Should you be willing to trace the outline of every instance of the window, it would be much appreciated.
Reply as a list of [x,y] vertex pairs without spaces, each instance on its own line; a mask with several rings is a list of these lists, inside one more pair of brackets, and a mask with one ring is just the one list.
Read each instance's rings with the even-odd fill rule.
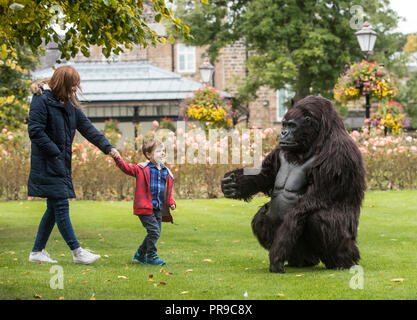
[[290,102],[290,101],[295,95],[296,94],[292,91],[290,86],[284,86],[286,87],[278,90],[277,91],[277,121],[281,123],[282,119],[287,111],[287,107],[289,106]]
[[196,68],[195,63],[196,65],[195,52],[195,47],[191,46],[187,46],[183,44],[178,44],[177,47],[177,58],[178,72],[187,72],[191,73],[196,72]]

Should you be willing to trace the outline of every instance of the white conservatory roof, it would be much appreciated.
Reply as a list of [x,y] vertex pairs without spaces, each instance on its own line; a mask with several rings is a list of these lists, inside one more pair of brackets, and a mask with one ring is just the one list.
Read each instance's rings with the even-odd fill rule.
[[[137,62],[127,62],[77,63],[73,62],[65,64],[72,65],[79,72],[81,79],[82,96],[78,96],[82,102],[121,101],[149,101],[180,100],[192,95],[192,92],[204,87],[204,84],[185,78],[180,75],[157,67],[149,62],[143,61]],[[51,67],[31,73],[34,79],[50,78],[54,71]],[[222,92],[223,96],[230,98],[233,97],[226,92]]]

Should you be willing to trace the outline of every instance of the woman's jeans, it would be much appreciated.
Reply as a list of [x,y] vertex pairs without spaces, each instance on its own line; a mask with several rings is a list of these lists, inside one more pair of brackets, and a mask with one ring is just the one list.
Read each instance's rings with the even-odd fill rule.
[[69,216],[69,203],[68,199],[47,199],[47,208],[43,216],[39,226],[36,238],[32,252],[42,251],[45,247],[53,228],[56,223],[61,234],[64,239],[71,250],[78,249],[80,245],[74,233],[71,222]]

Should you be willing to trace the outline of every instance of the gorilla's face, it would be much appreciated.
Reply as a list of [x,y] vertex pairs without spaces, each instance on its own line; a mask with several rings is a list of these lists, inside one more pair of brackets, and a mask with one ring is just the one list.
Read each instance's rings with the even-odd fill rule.
[[315,139],[317,137],[317,133],[312,124],[312,120],[311,116],[302,116],[295,118],[284,118],[282,125],[282,129],[279,144],[282,149],[286,151],[301,153],[306,152],[310,148],[312,143]]

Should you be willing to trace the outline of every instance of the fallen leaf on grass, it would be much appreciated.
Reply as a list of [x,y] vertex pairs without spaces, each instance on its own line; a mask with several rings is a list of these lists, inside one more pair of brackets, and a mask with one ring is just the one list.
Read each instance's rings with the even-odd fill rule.
[[148,277],[149,278],[153,278],[153,274],[149,274]]
[[210,263],[215,262],[211,259],[204,259],[203,262],[208,262]]
[[285,294],[281,293],[278,293],[277,296],[283,298],[281,297],[285,297]]
[[296,277],[304,277],[304,274],[297,274]]
[[148,282],[154,282],[156,281],[152,279],[148,279]]
[[402,278],[395,278],[390,280],[392,281],[390,282],[402,282],[405,280]]
[[62,257],[65,257],[65,254],[63,253],[59,255]]
[[188,275],[188,273],[193,271],[193,269],[188,269],[185,271],[185,275]]
[[166,282],[162,281],[160,281],[159,284],[164,285],[166,285]]
[[119,279],[126,279],[127,281],[128,277],[124,276],[118,276]]
[[189,293],[189,291],[183,291],[179,294],[185,294]]
[[248,297],[248,292],[247,291],[242,295],[246,298]]
[[82,283],[83,285],[87,284],[88,281],[83,281]]
[[38,294],[36,294],[35,293],[34,298],[38,299],[42,299],[42,296]]
[[58,298],[60,299],[58,300],[65,300],[63,296]]

